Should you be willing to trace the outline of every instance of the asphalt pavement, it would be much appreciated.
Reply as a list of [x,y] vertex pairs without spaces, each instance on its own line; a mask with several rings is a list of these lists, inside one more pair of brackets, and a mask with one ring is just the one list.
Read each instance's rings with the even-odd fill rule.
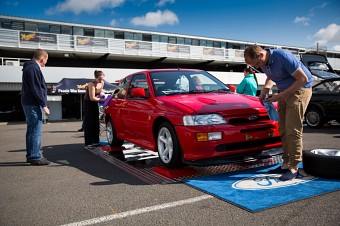
[[[255,213],[251,213],[232,204],[221,200],[181,183],[160,184],[150,185],[111,164],[102,158],[84,149],[83,133],[77,131],[81,125],[80,121],[65,121],[44,124],[42,148],[44,156],[52,162],[49,166],[31,166],[25,162],[25,131],[26,125],[22,123],[1,123],[0,128],[0,225],[62,225],[66,224],[81,225],[209,225],[319,225],[335,226],[340,224],[340,191],[330,193],[298,201]],[[304,128],[304,149],[325,148],[335,148],[340,149],[340,125],[317,129]]]

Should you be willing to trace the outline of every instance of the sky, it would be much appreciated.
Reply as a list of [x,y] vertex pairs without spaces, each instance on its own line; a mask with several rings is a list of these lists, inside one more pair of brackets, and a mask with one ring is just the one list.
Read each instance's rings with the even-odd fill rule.
[[340,0],[36,0],[32,1],[22,0],[0,0],[0,14],[12,16],[16,16],[76,23],[151,31],[217,38],[258,43],[308,48],[319,46],[326,49],[340,51]]

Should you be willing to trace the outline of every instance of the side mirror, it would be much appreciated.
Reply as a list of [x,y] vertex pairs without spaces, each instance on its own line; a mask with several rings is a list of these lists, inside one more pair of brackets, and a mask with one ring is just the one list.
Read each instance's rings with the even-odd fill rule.
[[134,98],[146,98],[146,93],[144,88],[132,88],[131,91],[131,97]]
[[234,85],[228,85],[228,88],[233,92],[235,92],[236,88]]

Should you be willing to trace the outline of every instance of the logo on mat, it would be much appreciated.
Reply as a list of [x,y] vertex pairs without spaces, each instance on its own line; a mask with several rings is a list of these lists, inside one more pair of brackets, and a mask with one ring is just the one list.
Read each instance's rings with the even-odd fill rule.
[[310,175],[305,175],[299,174],[298,177],[292,180],[288,181],[281,181],[277,178],[279,178],[280,174],[259,174],[237,181],[231,185],[234,189],[247,190],[257,190],[272,189],[284,187],[293,186],[311,181],[316,179],[318,178]]

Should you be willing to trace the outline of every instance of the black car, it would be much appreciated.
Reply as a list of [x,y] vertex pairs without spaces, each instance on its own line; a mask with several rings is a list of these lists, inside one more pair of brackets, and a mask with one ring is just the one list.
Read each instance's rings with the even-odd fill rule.
[[340,123],[340,76],[336,77],[338,78],[324,79],[319,83],[313,86],[313,93],[305,114],[305,120],[308,126],[312,128],[318,128],[323,126],[327,122],[335,120]]

